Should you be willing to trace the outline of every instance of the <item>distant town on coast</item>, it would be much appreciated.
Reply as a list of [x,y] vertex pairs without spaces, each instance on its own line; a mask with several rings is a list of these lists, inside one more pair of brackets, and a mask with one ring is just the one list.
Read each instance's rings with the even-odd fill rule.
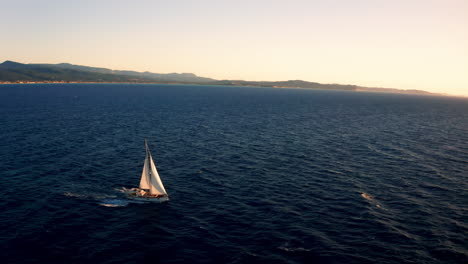
[[318,89],[331,90],[358,91],[371,92],[396,93],[430,95],[445,95],[419,90],[407,90],[391,88],[370,87],[366,87],[354,85],[334,84],[325,84],[300,80],[274,81],[256,81],[234,80],[219,80],[198,76],[192,73],[175,73],[163,74],[147,72],[125,71],[69,64],[70,63],[50,64],[26,64],[10,61],[6,61],[0,64],[0,84],[46,83],[148,83],[171,84],[221,85],[257,87],[290,88]]

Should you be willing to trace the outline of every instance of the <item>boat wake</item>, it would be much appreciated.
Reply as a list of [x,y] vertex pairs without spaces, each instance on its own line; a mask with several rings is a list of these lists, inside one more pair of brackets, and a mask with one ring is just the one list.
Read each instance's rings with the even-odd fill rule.
[[366,193],[361,193],[361,196],[365,199],[371,201],[373,201],[374,198],[368,194]]
[[98,200],[106,199],[110,198],[114,198],[118,197],[116,195],[108,194],[102,194],[90,192],[64,192],[63,195],[69,197],[77,198],[81,199]]
[[277,248],[279,249],[288,252],[308,252],[312,250],[303,247],[295,247],[289,244],[291,243],[287,242]]
[[129,203],[129,201],[118,199],[105,199],[98,203],[98,204],[105,207],[124,207],[128,205]]
[[[120,195],[103,195],[84,193],[65,192],[63,195],[69,197],[86,200],[92,200],[96,201],[98,205],[106,207],[125,207],[129,205],[130,203],[134,203],[138,204],[147,203],[144,201],[139,201],[129,200],[125,198],[120,198]],[[122,190],[118,189],[116,189],[117,191],[122,192]]]
[[365,199],[371,204],[372,204],[378,208],[383,209],[382,205],[375,200],[374,197],[366,193],[361,193],[361,197]]

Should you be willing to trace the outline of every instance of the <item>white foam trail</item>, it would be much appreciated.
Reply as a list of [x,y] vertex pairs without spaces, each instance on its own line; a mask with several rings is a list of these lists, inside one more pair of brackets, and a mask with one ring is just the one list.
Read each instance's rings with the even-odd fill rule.
[[361,193],[361,197],[362,197],[367,200],[372,204],[376,206],[378,208],[386,210],[376,201],[375,201],[374,197],[366,193]]
[[105,194],[86,192],[78,193],[71,192],[67,192],[63,193],[64,196],[90,199],[101,199],[110,198],[114,198],[117,196],[110,194]]
[[287,242],[282,245],[283,246],[278,247],[278,249],[289,252],[306,252],[311,251],[311,249],[307,249],[302,247],[291,247],[289,242]]
[[99,205],[107,207],[124,207],[128,205],[129,203],[128,201],[117,199],[104,199],[106,200],[102,200],[100,204],[99,202]]
[[84,195],[79,194],[70,192],[66,192],[62,194],[69,197],[84,197]]
[[366,193],[361,193],[361,196],[367,200],[372,201],[373,201],[373,197]]
[[278,247],[279,249],[289,252],[307,252],[312,250],[310,249],[308,249],[300,247],[296,248],[290,247],[291,248],[283,247]]

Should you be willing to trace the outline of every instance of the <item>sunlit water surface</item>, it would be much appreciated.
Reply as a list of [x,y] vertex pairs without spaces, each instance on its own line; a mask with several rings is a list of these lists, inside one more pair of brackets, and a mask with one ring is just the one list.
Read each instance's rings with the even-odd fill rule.
[[[92,84],[0,85],[0,242],[2,263],[340,263],[467,263],[468,205],[468,99],[293,89],[157,85]],[[131,202],[120,191],[122,187],[137,187],[145,153],[143,139],[148,141],[163,182],[172,200],[159,204]]]

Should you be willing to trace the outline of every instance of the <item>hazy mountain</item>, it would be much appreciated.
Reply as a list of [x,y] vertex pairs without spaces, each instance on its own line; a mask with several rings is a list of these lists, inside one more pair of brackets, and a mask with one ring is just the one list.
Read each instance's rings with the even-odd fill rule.
[[214,82],[214,84],[225,85],[251,86],[258,87],[267,87],[290,88],[302,88],[323,89],[344,90],[348,90],[353,91],[357,90],[358,86],[352,85],[330,84],[323,84],[315,82],[310,82],[299,80],[277,81],[272,82],[270,81],[254,81],[232,80],[224,80],[220,81]]
[[100,68],[76,65],[66,63],[54,64],[25,64],[9,61],[5,61],[0,66],[0,81],[8,81],[12,82],[19,81],[61,81],[94,82],[137,82],[184,83],[206,83],[215,81],[214,79],[206,78],[197,76],[191,73],[178,73],[162,74],[146,72],[124,71],[117,71],[104,68]]
[[255,81],[233,80],[218,80],[197,76],[191,73],[175,73],[163,74],[147,72],[123,71],[69,64],[70,63],[50,64],[24,64],[11,61],[5,61],[0,66],[0,82],[52,82],[56,81],[73,82],[117,82],[152,83],[170,83],[193,84],[226,85],[242,86],[265,87],[292,88],[300,88],[338,90],[379,92],[392,93],[425,94],[433,94],[425,91],[415,90],[404,90],[389,88],[384,88],[364,87],[353,85],[331,84],[324,84],[299,80],[277,81]]

